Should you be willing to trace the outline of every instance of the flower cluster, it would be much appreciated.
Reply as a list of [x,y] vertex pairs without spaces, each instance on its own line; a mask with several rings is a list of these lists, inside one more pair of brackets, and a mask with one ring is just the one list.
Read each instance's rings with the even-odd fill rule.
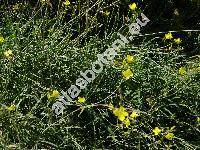
[[[92,64],[92,68],[91,70],[87,70],[83,73],[84,72],[80,72],[80,73],[82,77],[78,78],[76,81],[76,85],[71,85],[71,86],[67,91],[67,92],[62,91],[63,96],[59,96],[58,99],[58,101],[53,104],[52,109],[53,110],[55,111],[56,115],[62,114],[65,107],[62,105],[67,103],[64,98],[65,98],[69,101],[71,101],[75,98],[78,97],[82,89],[85,89],[88,84],[92,82],[95,78],[97,74],[101,73],[103,70],[104,65],[106,65],[111,64],[116,55],[120,48],[124,48],[126,44],[130,43],[129,42],[126,37],[125,37],[119,33],[116,35],[120,36],[120,39],[115,40],[112,45],[112,47],[107,49],[104,53],[100,54],[97,55],[98,59],[98,60],[93,63]],[[150,21],[142,12],[141,15],[144,19],[144,22],[142,22],[138,19],[136,19],[137,21],[137,23],[132,23],[129,27],[129,32],[132,34],[134,34],[140,30],[140,26],[144,26]],[[133,76],[133,72],[132,72],[129,67],[127,70],[125,70],[122,72],[123,76],[127,79],[131,78]],[[134,58],[133,56],[128,55],[125,59],[124,61],[128,63],[129,63],[133,62]]]
[[[174,125],[173,127],[172,127],[168,130],[163,133],[164,137],[169,140],[172,140],[174,137],[174,133],[172,133],[175,127]],[[154,135],[157,136],[161,134],[163,130],[158,127],[155,127],[153,130]]]
[[129,64],[133,63],[134,61],[134,56],[130,55],[127,55],[125,59],[123,60],[122,65],[123,68],[128,68],[126,70],[122,71],[122,73],[123,77],[127,80],[131,78],[132,76],[133,78],[133,73],[129,66]]
[[[166,34],[165,35],[164,39],[168,40],[172,40],[173,38],[173,36],[171,32],[170,32]],[[174,39],[174,43],[179,44],[183,43],[181,42],[183,41],[179,38],[175,38],[177,39]]]
[[117,117],[118,117],[119,120],[123,123],[124,123],[124,124],[127,128],[129,127],[131,123],[130,120],[136,120],[139,115],[138,113],[134,111],[129,115],[128,111],[126,109],[126,107],[125,109],[122,105],[118,108],[111,107],[111,111],[112,110],[114,115]]
[[[10,60],[13,56],[13,51],[9,49],[5,51],[4,50],[3,54],[6,59]],[[0,36],[0,44],[4,43],[5,41],[4,37],[2,36]]]

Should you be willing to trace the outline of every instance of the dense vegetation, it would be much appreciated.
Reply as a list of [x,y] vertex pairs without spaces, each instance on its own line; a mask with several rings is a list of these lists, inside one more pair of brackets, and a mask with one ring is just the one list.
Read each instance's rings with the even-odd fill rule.
[[[198,0],[191,1],[187,0],[171,1],[166,0],[138,1],[101,0],[57,1],[44,0],[38,1],[16,1],[2,0],[0,4],[0,101],[0,149],[111,149],[196,149],[200,149],[200,105],[200,31],[199,12],[200,4]],[[51,106],[56,102],[62,91],[67,91],[70,86],[74,84],[80,76],[80,72],[91,68],[91,64],[97,60],[97,54],[103,53],[118,37],[117,32],[128,36],[128,25],[140,18],[141,11],[151,20],[146,26],[141,28],[140,34],[135,34],[132,41],[119,51],[113,62],[105,66],[103,71],[97,76],[93,82],[88,84],[86,89],[82,90],[78,97],[67,106],[62,115],[56,116]]]

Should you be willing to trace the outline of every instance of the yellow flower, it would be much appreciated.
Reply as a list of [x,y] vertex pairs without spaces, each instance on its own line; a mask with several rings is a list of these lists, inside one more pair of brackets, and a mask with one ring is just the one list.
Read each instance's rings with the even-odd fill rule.
[[173,37],[171,32],[170,32],[166,34],[165,35],[165,39],[172,39]]
[[136,119],[139,115],[135,112],[131,112],[133,113],[129,116],[133,119]]
[[132,63],[134,59],[134,56],[128,55],[127,54],[126,60],[128,63]]
[[11,50],[8,50],[4,52],[4,56],[8,59],[12,58],[13,53],[12,52]]
[[135,10],[137,7],[136,3],[133,3],[129,5],[129,7],[131,10]]
[[200,117],[197,117],[197,122],[199,122],[200,124]]
[[186,73],[186,71],[184,67],[181,67],[179,70],[179,74],[182,76],[184,76]]
[[154,134],[157,135],[161,133],[161,129],[160,129],[157,127],[154,128],[156,129],[153,129]]
[[0,36],[0,43],[3,43],[5,41],[4,37]]
[[130,69],[126,69],[128,70],[122,72],[123,76],[127,79],[126,80],[130,78],[131,77],[133,77],[133,73]]
[[57,90],[53,90],[52,93],[50,91],[47,96],[49,100],[55,99],[60,96],[60,94]]
[[54,90],[51,96],[56,98],[61,95],[60,94],[57,90],[56,90]]
[[183,41],[179,38],[175,39],[174,38],[174,42],[177,44],[179,44]]
[[165,138],[169,139],[167,140],[172,140],[174,138],[174,134],[172,133],[167,133],[169,134],[165,135]]
[[16,108],[17,107],[13,104],[9,107],[7,107],[7,110],[10,111],[14,111]]
[[126,116],[128,116],[128,112],[126,110],[123,106],[120,106],[120,108],[116,108],[113,110],[113,114],[118,117],[118,118],[120,121],[124,121]]
[[110,12],[106,10],[104,13],[105,16],[109,16],[110,14]]
[[66,7],[71,4],[70,3],[70,2],[71,1],[67,0],[64,2],[63,3]]
[[83,103],[87,100],[83,97],[78,97],[78,101],[79,103]]
[[128,128],[128,127],[130,124],[130,120],[128,118],[123,121],[123,122],[127,128]]

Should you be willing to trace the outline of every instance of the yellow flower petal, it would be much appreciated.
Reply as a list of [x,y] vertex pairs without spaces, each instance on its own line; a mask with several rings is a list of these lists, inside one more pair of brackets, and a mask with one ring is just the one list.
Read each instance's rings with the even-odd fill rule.
[[129,7],[131,10],[135,10],[137,7],[136,3],[133,3],[129,5]]
[[165,135],[165,138],[169,139],[167,140],[172,140],[174,138],[174,134],[172,133],[167,133],[169,134]]
[[113,113],[115,116],[119,116],[120,114],[119,108],[115,108],[113,109]]
[[7,109],[9,111],[14,111],[16,108],[16,106],[12,104],[9,108],[8,106]]
[[127,128],[128,128],[128,127],[130,124],[130,120],[128,118],[123,121],[123,122]]
[[136,119],[139,115],[135,112],[131,112],[133,113],[129,116],[133,119]]
[[70,3],[70,2],[71,1],[67,0],[64,2],[63,3],[66,7],[71,4]]
[[128,70],[122,72],[123,76],[127,79],[131,78],[132,76],[133,78],[133,73],[130,69],[126,69]]
[[161,133],[161,129],[160,129],[157,127],[156,126],[154,130],[153,128],[154,135],[157,135]]
[[54,90],[51,96],[52,97],[56,98],[61,95],[60,94],[57,90]]
[[175,39],[174,38],[174,42],[177,44],[179,44],[183,41],[179,38]]
[[3,43],[5,40],[1,35],[0,38],[0,43]]
[[172,39],[173,37],[171,32],[170,32],[166,34],[165,35],[165,39]]
[[134,56],[128,55],[127,54],[126,60],[128,63],[132,63],[134,59]]
[[120,108],[115,108],[113,109],[113,113],[116,117],[117,116],[120,121],[124,121],[126,116],[128,116],[128,112],[126,110],[123,106],[120,106]]
[[125,120],[125,116],[124,115],[120,115],[119,114],[118,119],[123,122]]
[[57,90],[55,90],[51,91],[53,92],[48,92],[47,96],[48,100],[54,100],[61,95],[60,94]]
[[121,112],[126,112],[126,108],[125,108],[121,105],[119,109]]
[[200,117],[197,117],[197,122],[199,122],[200,124]]
[[83,97],[78,97],[78,101],[79,103],[83,103],[87,100]]
[[179,70],[179,74],[182,76],[184,76],[186,73],[186,71],[184,67],[181,67]]

